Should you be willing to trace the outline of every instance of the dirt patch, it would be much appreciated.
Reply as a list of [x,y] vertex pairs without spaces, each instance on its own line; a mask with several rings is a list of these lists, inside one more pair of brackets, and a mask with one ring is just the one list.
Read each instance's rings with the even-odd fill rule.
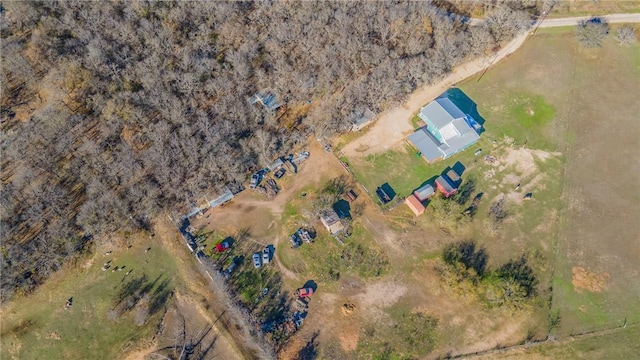
[[407,291],[407,287],[397,282],[379,282],[368,285],[365,289],[364,293],[356,296],[363,307],[369,307],[373,306],[382,307],[388,307],[396,303],[401,297],[405,295]]
[[311,154],[307,160],[299,165],[299,172],[295,174],[287,174],[283,179],[276,181],[282,188],[279,194],[273,199],[268,199],[248,190],[241,192],[229,203],[219,208],[206,210],[202,218],[193,220],[192,225],[198,230],[206,227],[210,229],[219,229],[221,225],[225,227],[232,227],[236,229],[248,229],[251,236],[258,238],[264,236],[272,228],[271,224],[275,222],[282,213],[287,203],[299,195],[304,188],[311,185],[317,185],[323,180],[319,175],[331,178],[344,174],[344,170],[335,156],[324,151],[321,145],[316,140],[310,139],[307,149]]
[[285,360],[291,360],[299,358],[299,354],[302,349],[305,345],[306,342],[303,340],[301,336],[293,336],[287,343],[285,347],[278,353],[278,359]]
[[[190,254],[184,250],[184,243],[179,236],[176,228],[164,218],[160,218],[154,225],[156,235],[166,250],[175,255],[179,265],[179,273],[175,276],[181,276],[187,284],[188,291],[175,292],[174,305],[167,312],[167,317],[172,309],[176,317],[174,323],[165,324],[162,336],[165,336],[165,344],[175,338],[175,332],[181,329],[182,322],[177,319],[183,319],[188,326],[188,334],[194,337],[201,331],[202,341],[214,342],[215,347],[206,355],[223,359],[233,359],[240,358],[254,349],[249,349],[245,352],[240,348],[246,341],[243,329],[237,325],[233,327],[226,327],[224,323],[236,323],[232,316],[225,314],[226,310],[219,297],[214,294],[210,287],[209,279],[199,276],[192,276],[199,271]],[[157,336],[158,345],[163,341]],[[222,314],[215,318],[215,314]],[[203,337],[204,331],[208,331]]]
[[61,338],[60,334],[58,332],[54,331],[47,335],[47,339],[60,340]]
[[357,349],[358,342],[360,337],[359,330],[355,327],[356,326],[352,324],[342,328],[339,336],[339,340],[342,348],[346,351],[352,351]]
[[[525,178],[534,174],[539,169],[535,161],[544,161],[557,154],[553,154],[545,151],[522,148],[511,148],[507,150],[506,155],[498,158],[493,164],[498,167],[497,171],[500,173],[504,172],[510,168],[512,168],[519,173],[519,178]],[[517,177],[514,175],[506,181],[514,182],[517,183]]]
[[588,272],[587,270],[581,267],[572,267],[572,282],[575,291],[579,293],[585,290],[595,293],[599,293],[606,289],[608,285],[610,277],[609,273],[605,272],[606,273],[597,274]]

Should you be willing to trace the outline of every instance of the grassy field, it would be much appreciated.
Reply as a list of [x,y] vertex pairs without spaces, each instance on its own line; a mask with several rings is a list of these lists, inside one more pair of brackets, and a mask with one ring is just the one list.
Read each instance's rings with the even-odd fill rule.
[[[71,358],[80,359],[119,358],[125,352],[139,345],[138,341],[150,338],[156,331],[164,312],[164,305],[176,285],[174,278],[176,271],[175,261],[159,246],[155,246],[152,240],[140,238],[132,248],[114,252],[106,258],[99,254],[90,259],[81,260],[77,267],[71,266],[67,269],[57,273],[34,293],[25,299],[17,299],[2,311],[2,358],[38,359]],[[148,286],[149,302],[159,301],[153,312],[143,325],[140,320],[144,319],[135,308],[118,317],[113,313],[119,300],[118,296],[132,280],[138,280],[141,287]],[[126,266],[122,271],[101,271],[104,262],[111,260],[112,269],[116,266]],[[68,309],[64,309],[66,301],[73,296],[73,305]],[[133,269],[129,276],[124,274]],[[144,251],[151,246],[149,253]]]
[[[558,311],[562,320],[556,332],[564,335],[623,325],[625,317],[630,322],[638,322],[640,286],[635,280],[640,254],[637,245],[640,229],[633,215],[640,212],[638,200],[640,193],[634,186],[639,180],[640,169],[634,155],[640,150],[637,117],[640,107],[636,98],[640,91],[639,46],[619,47],[610,37],[601,49],[583,49],[577,46],[571,27],[558,30],[542,31],[510,59],[490,70],[479,85],[470,80],[462,89],[486,109],[485,115],[505,133],[518,127],[508,129],[512,109],[505,105],[505,97],[524,92],[540,96],[555,109],[555,123],[550,123],[539,144],[543,148],[564,153],[566,165],[563,182],[563,207],[559,208],[563,225],[559,235],[554,283],[554,311]],[[524,136],[511,133],[520,143]],[[544,44],[544,57],[540,56]],[[518,71],[520,76],[512,77]],[[553,141],[547,144],[545,138]]]

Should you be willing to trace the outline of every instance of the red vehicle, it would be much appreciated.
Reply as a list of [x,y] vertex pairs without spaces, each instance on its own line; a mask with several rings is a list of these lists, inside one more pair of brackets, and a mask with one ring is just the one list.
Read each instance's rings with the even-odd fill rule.
[[303,298],[310,297],[313,293],[314,292],[312,288],[308,287],[309,288],[301,288],[297,290],[297,295],[301,298]]
[[215,245],[216,252],[220,253],[225,251],[229,249],[230,248],[230,244],[228,242],[224,241]]

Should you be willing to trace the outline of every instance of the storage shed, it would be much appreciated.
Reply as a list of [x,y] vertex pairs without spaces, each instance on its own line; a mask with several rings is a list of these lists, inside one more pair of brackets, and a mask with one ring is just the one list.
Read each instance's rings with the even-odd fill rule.
[[435,190],[431,184],[425,184],[425,185],[421,187],[414,191],[413,195],[421,201],[424,201],[434,195],[435,191]]
[[451,169],[448,171],[447,171],[446,175],[453,185],[460,183],[460,177],[455,170]]
[[440,176],[435,180],[436,186],[441,193],[447,198],[453,195],[457,192],[457,188],[455,185],[451,184],[449,180],[443,176]]
[[424,213],[425,211],[425,207],[417,197],[413,195],[409,195],[405,200],[405,204],[413,211],[416,216],[418,216]]

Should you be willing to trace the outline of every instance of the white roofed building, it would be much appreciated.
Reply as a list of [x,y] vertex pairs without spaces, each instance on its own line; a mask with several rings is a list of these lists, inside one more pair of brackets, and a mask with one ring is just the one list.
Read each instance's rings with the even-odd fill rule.
[[409,140],[427,161],[431,162],[442,158],[447,158],[467,148],[477,142],[479,137],[478,131],[482,128],[470,115],[463,112],[449,99],[445,97],[441,97],[430,103],[422,109],[418,115],[426,124],[408,137]]

